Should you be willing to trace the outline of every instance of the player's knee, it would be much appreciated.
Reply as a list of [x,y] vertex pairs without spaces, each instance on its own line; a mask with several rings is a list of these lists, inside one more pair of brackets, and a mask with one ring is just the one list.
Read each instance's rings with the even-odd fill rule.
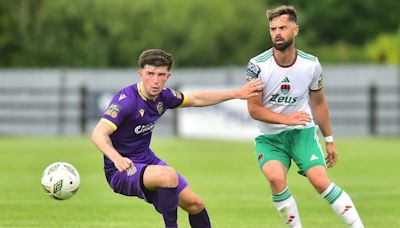
[[161,175],[162,182],[162,186],[161,187],[173,188],[177,187],[179,183],[179,179],[177,173],[174,168],[169,167],[165,167]]
[[271,186],[274,187],[284,186],[286,185],[285,181],[285,177],[284,175],[272,174],[274,173],[267,175],[267,178]]
[[199,197],[195,197],[197,198],[193,198],[190,202],[187,203],[185,210],[190,214],[197,214],[201,212],[204,208],[205,206],[203,200]]
[[267,178],[271,186],[274,191],[284,190],[286,186],[286,174],[287,170],[285,166],[279,161],[275,160],[271,160],[264,164],[263,168],[262,166],[262,171]]

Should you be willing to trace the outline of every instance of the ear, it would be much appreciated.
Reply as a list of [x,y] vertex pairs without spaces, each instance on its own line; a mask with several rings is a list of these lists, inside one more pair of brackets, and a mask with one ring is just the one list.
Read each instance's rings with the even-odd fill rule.
[[299,26],[300,25],[296,24],[294,26],[293,32],[295,37],[297,37],[297,36],[299,32]]
[[142,76],[141,73],[142,75],[142,71],[140,68],[137,72],[138,77],[140,80]]

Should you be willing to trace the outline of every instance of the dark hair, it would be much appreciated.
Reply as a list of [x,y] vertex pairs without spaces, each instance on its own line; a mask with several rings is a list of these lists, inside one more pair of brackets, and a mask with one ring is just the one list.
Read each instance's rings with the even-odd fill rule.
[[289,16],[289,20],[294,22],[297,23],[297,15],[296,11],[294,7],[290,5],[283,5],[271,10],[267,10],[266,14],[269,21],[271,21],[275,18],[285,14]]
[[145,65],[158,66],[156,67],[163,66],[167,66],[169,71],[171,68],[173,63],[173,59],[171,54],[164,51],[160,49],[149,49],[144,51],[140,54],[138,63],[139,67],[143,69]]

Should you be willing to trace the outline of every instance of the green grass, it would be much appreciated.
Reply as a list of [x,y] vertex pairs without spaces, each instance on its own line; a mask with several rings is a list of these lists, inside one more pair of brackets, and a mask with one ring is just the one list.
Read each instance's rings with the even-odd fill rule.
[[[130,198],[113,193],[105,180],[102,167],[102,157],[88,138],[2,138],[0,142],[0,227],[121,227],[154,228],[163,227],[162,219],[151,206],[136,198]],[[250,228],[285,227],[272,204],[268,184],[258,169],[254,155],[252,141],[233,141],[185,140],[165,138],[156,138],[152,147],[158,155],[183,174],[190,183],[193,190],[203,198],[215,228],[225,228],[246,227]],[[339,161],[335,168],[328,170],[332,180],[349,193],[356,205],[366,227],[400,227],[400,185],[399,180],[400,142],[399,138],[379,139],[337,139],[337,147],[340,154]],[[290,188],[297,201],[304,227],[346,227],[325,202],[313,189],[306,179],[296,173],[298,167],[292,166],[288,178]],[[56,201],[45,195],[40,184],[41,173],[46,166],[54,161],[66,161],[75,165],[81,176],[81,186],[76,196],[66,201]],[[186,212],[179,210],[179,223],[181,228],[189,227]]]

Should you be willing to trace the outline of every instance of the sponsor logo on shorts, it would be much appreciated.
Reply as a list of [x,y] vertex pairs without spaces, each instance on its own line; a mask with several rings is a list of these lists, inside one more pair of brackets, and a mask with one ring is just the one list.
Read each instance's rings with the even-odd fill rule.
[[310,161],[318,160],[318,157],[317,156],[313,154],[310,158]]
[[258,155],[258,162],[261,162],[264,157],[264,154],[262,153]]
[[126,173],[127,171],[127,176],[131,176],[135,174],[137,171],[137,169],[134,165],[132,166],[128,169],[127,169]]

